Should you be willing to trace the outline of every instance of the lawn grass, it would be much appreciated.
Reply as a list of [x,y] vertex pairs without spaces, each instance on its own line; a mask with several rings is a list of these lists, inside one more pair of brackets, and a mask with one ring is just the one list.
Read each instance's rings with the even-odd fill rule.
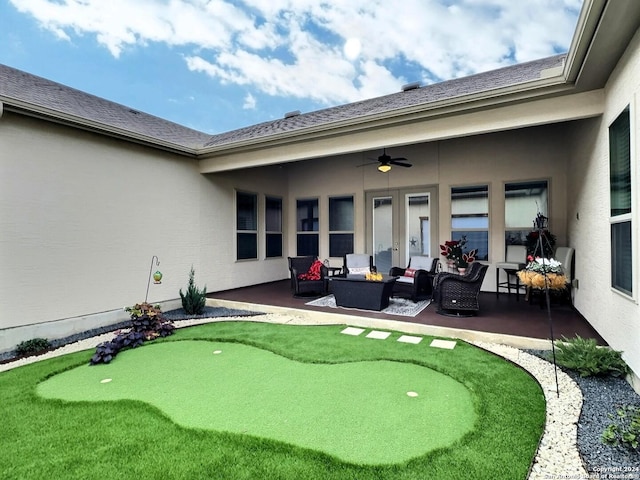
[[543,430],[545,415],[544,398],[540,387],[525,371],[493,355],[461,342],[452,351],[428,347],[430,337],[418,345],[397,343],[398,332],[383,341],[340,335],[341,326],[296,326],[241,322],[221,322],[183,329],[163,341],[197,340],[235,342],[254,346],[300,362],[335,363],[380,360],[408,362],[428,367],[451,377],[464,385],[472,395],[477,420],[474,429],[452,445],[398,464],[388,465],[358,465],[345,462],[324,453],[254,436],[180,427],[152,405],[129,400],[113,402],[67,402],[43,399],[36,394],[37,385],[48,377],[88,362],[93,352],[85,351],[32,364],[0,374],[0,417],[2,421],[0,468],[3,479],[101,479],[105,478],[168,479],[222,478],[227,479],[443,479],[525,479]]

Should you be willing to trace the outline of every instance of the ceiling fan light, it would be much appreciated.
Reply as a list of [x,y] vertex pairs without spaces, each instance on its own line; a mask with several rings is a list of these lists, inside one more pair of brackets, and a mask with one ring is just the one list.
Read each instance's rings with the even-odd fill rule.
[[391,170],[391,166],[387,164],[382,164],[378,166],[378,170],[383,173],[385,173]]

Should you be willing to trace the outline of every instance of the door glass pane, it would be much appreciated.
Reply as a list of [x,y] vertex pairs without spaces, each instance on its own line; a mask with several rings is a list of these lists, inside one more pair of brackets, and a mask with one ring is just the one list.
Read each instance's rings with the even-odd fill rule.
[[409,257],[419,255],[429,255],[430,251],[430,224],[429,220],[430,212],[429,195],[425,193],[418,194],[406,194],[406,254],[407,256],[405,264],[408,264]]
[[373,200],[373,237],[374,259],[374,264],[379,272],[390,272],[392,261],[392,197],[389,196],[385,197],[375,197]]

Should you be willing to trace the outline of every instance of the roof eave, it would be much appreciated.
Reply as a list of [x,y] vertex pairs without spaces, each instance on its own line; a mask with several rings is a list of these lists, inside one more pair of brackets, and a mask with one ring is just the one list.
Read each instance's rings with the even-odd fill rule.
[[369,115],[360,116],[338,121],[262,137],[245,139],[204,148],[199,150],[198,158],[206,158],[222,152],[226,153],[240,151],[244,149],[254,149],[258,146],[274,146],[333,135],[337,132],[357,131],[400,123],[417,121],[499,106],[509,103],[516,103],[545,96],[560,95],[572,90],[573,86],[567,83],[563,73],[536,80],[489,91],[485,91],[468,95],[463,95],[433,102],[413,105],[407,107]]
[[198,149],[185,146],[128,130],[77,116],[67,114],[62,112],[37,105],[10,99],[0,97],[0,104],[3,105],[4,111],[12,112],[80,129],[94,133],[96,133],[166,151],[193,158],[197,157]]

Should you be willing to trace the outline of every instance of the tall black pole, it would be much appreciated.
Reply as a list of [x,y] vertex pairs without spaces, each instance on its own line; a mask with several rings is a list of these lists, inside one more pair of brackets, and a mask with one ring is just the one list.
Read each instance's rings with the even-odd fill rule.
[[[552,318],[551,313],[548,272],[545,262],[543,265],[544,287],[548,322],[549,325],[552,349],[552,354],[557,395],[559,398],[559,387],[555,348],[555,343]],[[544,263],[546,258],[543,240],[546,218],[542,216],[536,218],[535,226],[538,232],[538,243],[534,252],[534,262],[535,260],[535,254],[539,248]],[[549,242],[545,237],[550,252],[551,250],[551,246]]]

